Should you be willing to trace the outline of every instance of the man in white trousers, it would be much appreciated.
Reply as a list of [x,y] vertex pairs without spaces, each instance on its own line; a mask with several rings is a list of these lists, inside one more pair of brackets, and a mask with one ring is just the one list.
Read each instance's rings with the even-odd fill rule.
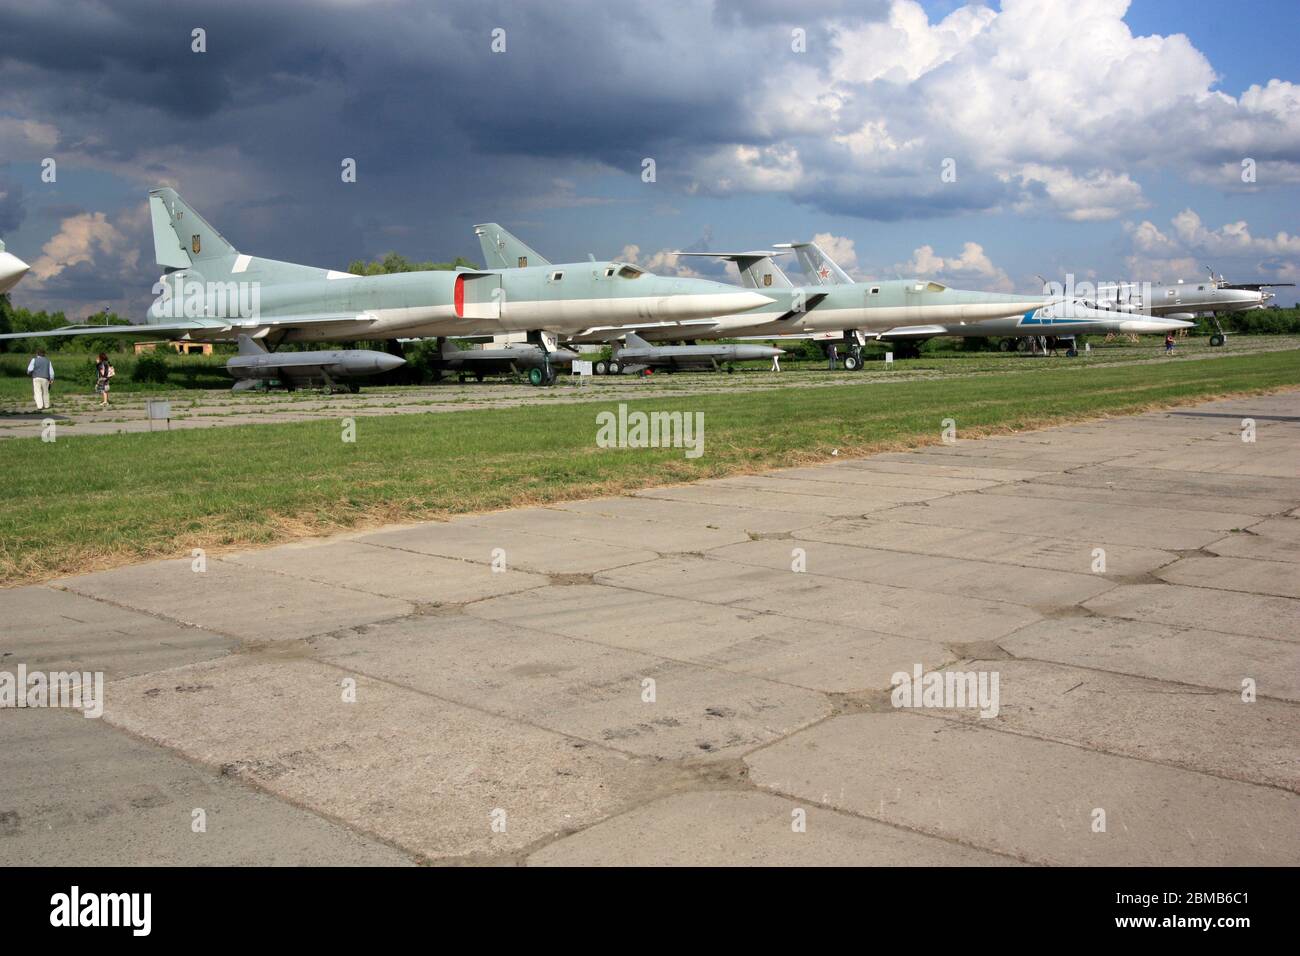
[[38,348],[35,355],[28,364],[27,373],[32,379],[33,385],[34,402],[38,411],[50,409],[49,389],[54,377],[53,365],[46,356],[44,348]]

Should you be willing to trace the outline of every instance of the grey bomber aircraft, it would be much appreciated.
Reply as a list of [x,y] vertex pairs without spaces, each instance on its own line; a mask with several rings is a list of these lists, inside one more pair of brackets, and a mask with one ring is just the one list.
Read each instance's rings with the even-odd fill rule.
[[[693,320],[742,311],[771,302],[770,297],[710,280],[656,276],[628,263],[613,261],[552,265],[502,230],[496,241],[497,260],[510,262],[511,268],[464,269],[366,276],[255,257],[240,252],[171,188],[157,188],[149,194],[156,259],[166,272],[155,287],[156,299],[143,321],[123,326],[73,326],[47,332],[15,334],[0,338],[127,334],[158,335],[189,340],[233,340],[242,334],[274,348],[281,342],[340,341],[525,333],[545,351],[554,351],[558,337],[597,324]],[[498,227],[489,224],[475,228],[485,237]]]
[[[941,322],[900,326],[879,333],[874,337],[879,341],[896,343],[896,353],[915,354],[922,342],[935,337],[1004,337],[1028,342],[1044,337],[1067,340],[1071,349],[1074,336],[1081,334],[1131,333],[1150,334],[1166,333],[1190,327],[1193,323],[1180,316],[1160,318],[1138,314],[1117,315],[1089,301],[1057,298],[1053,301],[1020,314],[986,319],[975,322]],[[788,244],[796,253],[802,270],[821,284],[831,286],[852,283],[852,279],[813,242]]]
[[1193,282],[1159,283],[1120,283],[1098,284],[1093,295],[1085,299],[1088,305],[1103,311],[1135,313],[1185,320],[1191,323],[1197,315],[1209,314],[1217,330],[1210,340],[1211,346],[1222,346],[1226,340],[1226,335],[1218,321],[1217,315],[1261,308],[1275,294],[1264,290],[1279,287],[1293,287],[1295,283],[1282,282],[1229,284],[1221,274],[1216,278],[1213,270],[1207,266],[1208,279]]
[[[620,327],[611,323],[594,326],[572,336],[574,342],[610,341],[631,329],[645,340],[653,342],[742,337],[763,338],[833,331],[840,333],[848,348],[844,368],[851,370],[861,367],[860,349],[867,339],[864,330],[884,330],[906,322],[974,322],[1020,314],[1047,304],[1047,297],[965,291],[918,279],[881,281],[834,286],[795,286],[771,259],[780,253],[768,250],[737,253],[675,253],[684,256],[706,256],[736,262],[746,288],[769,297],[770,302],[742,312],[716,316],[707,321],[651,322]],[[489,251],[488,243],[482,237],[485,256]]]
[[28,265],[16,256],[6,251],[5,243],[0,239],[0,294],[6,293],[15,286],[30,269]]
[[[241,333],[238,337],[238,354],[226,361],[226,370],[237,380],[232,391],[241,391],[257,387],[259,383],[279,382],[290,389],[318,383],[332,391],[337,388],[341,380],[381,373],[405,365],[405,358],[371,350],[322,350],[269,353],[259,342]],[[357,391],[357,386],[349,385],[350,390]]]

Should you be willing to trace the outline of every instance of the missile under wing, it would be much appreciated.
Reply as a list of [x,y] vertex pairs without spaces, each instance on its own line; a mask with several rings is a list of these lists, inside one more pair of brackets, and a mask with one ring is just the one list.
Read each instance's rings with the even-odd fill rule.
[[338,350],[271,353],[249,336],[240,334],[238,338],[238,353],[226,362],[227,371],[236,379],[235,392],[255,388],[260,383],[279,382],[290,388],[319,383],[332,390],[342,380],[378,374],[405,365],[405,358],[371,350]]

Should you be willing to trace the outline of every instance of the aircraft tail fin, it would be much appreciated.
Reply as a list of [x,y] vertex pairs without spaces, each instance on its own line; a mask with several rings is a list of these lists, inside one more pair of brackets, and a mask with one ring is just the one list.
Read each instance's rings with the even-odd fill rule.
[[790,248],[795,252],[801,268],[812,281],[822,285],[853,284],[853,280],[814,242],[803,242],[800,243],[779,244],[778,248]]
[[267,350],[257,341],[245,334],[241,334],[237,336],[238,350],[238,355],[255,355],[266,354]]
[[794,284],[775,262],[773,257],[787,253],[772,250],[756,250],[742,253],[674,252],[675,256],[692,256],[718,258],[735,263],[739,271],[743,287],[755,289],[774,288],[793,288]]
[[531,266],[540,266],[551,265],[549,261],[498,224],[492,223],[475,225],[474,230],[479,239],[487,269],[525,268]]
[[216,260],[234,260],[240,253],[174,190],[168,187],[150,190],[149,200],[156,256],[156,262],[169,269],[183,269],[195,266],[203,270],[203,265]]

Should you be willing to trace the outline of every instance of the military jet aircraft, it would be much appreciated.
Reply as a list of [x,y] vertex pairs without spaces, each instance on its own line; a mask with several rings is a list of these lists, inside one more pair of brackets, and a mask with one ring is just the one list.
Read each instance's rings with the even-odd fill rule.
[[1085,300],[1089,306],[1102,310],[1147,314],[1192,322],[1199,314],[1210,314],[1216,330],[1210,339],[1211,346],[1222,346],[1226,340],[1226,334],[1218,320],[1218,315],[1260,308],[1275,294],[1264,290],[1279,287],[1293,287],[1295,283],[1229,283],[1207,266],[1208,279],[1194,282],[1158,283],[1111,283],[1098,285],[1093,296]]
[[[331,392],[338,387],[341,380],[377,374],[397,368],[406,363],[404,358],[386,353],[367,350],[337,350],[270,353],[258,342],[243,333],[238,338],[238,354],[226,361],[226,370],[237,380],[232,391],[242,391],[275,381],[290,389],[320,383]],[[358,387],[351,383],[348,390],[357,391]]]
[[0,239],[0,294],[6,293],[15,286],[30,269],[28,265],[16,256],[6,251],[4,242]]
[[159,335],[190,340],[233,340],[242,334],[275,348],[280,342],[369,340],[439,336],[492,335],[522,331],[545,351],[554,351],[558,337],[596,324],[691,320],[738,312],[771,302],[767,296],[709,280],[656,276],[630,264],[614,261],[553,265],[537,257],[502,230],[497,250],[513,267],[364,276],[250,256],[241,253],[169,187],[151,190],[149,200],[157,262],[167,270],[155,289],[158,296],[145,319],[127,326],[79,326],[0,338],[125,334]]
[[662,368],[669,371],[692,369],[709,369],[718,370],[726,363],[728,372],[732,371],[729,362],[766,361],[785,353],[783,349],[749,344],[666,345],[654,346],[631,331],[623,336],[623,344],[615,347],[610,363],[597,362],[593,370],[598,374],[636,373],[647,369]]
[[[1118,333],[1161,334],[1190,327],[1193,323],[1181,316],[1160,318],[1138,314],[1117,315],[1088,300],[1066,300],[1058,298],[1054,301],[1016,315],[987,318],[972,322],[940,322],[898,326],[878,333],[875,338],[880,341],[896,343],[895,352],[901,355],[919,354],[920,344],[930,338],[943,336],[962,337],[1005,337],[1030,342],[1047,338],[1062,340],[1071,353],[1075,335]],[[794,250],[804,272],[824,286],[841,286],[854,281],[813,242],[788,244]]]
[[[862,367],[860,348],[867,341],[863,330],[884,330],[906,322],[968,322],[1017,315],[1047,304],[1047,297],[964,291],[917,279],[852,283],[841,286],[796,286],[771,260],[778,252],[763,250],[737,253],[674,253],[683,256],[706,256],[736,262],[746,288],[769,297],[770,302],[742,312],[701,320],[628,323],[621,327],[610,322],[594,326],[572,336],[572,342],[610,341],[623,335],[629,328],[649,342],[747,337],[764,338],[831,331],[840,333],[846,345],[844,367],[850,371]],[[528,250],[519,259],[530,262],[536,253]],[[480,236],[486,257],[490,251],[489,243]],[[510,258],[497,260],[508,265]]]

